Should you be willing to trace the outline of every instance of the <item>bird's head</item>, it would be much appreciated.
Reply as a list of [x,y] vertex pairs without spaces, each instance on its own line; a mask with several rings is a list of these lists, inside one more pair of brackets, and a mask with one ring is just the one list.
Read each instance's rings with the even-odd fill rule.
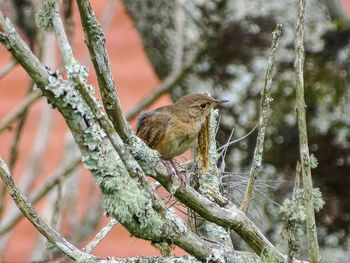
[[204,121],[205,117],[209,114],[210,110],[216,106],[223,103],[228,102],[228,100],[218,100],[213,98],[206,94],[193,93],[195,94],[186,95],[178,99],[174,104],[177,115],[181,115],[184,118],[189,117],[193,120],[200,120]]

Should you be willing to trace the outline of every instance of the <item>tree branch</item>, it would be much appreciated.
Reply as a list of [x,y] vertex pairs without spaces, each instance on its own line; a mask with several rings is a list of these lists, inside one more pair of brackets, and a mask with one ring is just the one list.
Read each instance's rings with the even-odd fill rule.
[[102,229],[89,243],[82,251],[87,253],[91,253],[94,248],[104,239],[113,228],[118,222],[117,220],[113,218],[113,219],[110,220],[106,226],[102,228]]
[[85,42],[87,45],[95,70],[102,99],[108,118],[112,121],[114,127],[117,132],[124,141],[131,136],[131,129],[124,116],[116,90],[115,84],[110,66],[110,62],[107,53],[104,34],[102,29],[96,18],[88,0],[77,0],[81,19],[85,35]]
[[317,263],[321,261],[319,250],[316,227],[313,194],[312,196],[313,189],[311,173],[311,169],[307,135],[306,114],[306,106],[304,96],[304,78],[303,74],[304,62],[304,24],[305,0],[299,0],[297,20],[296,23],[295,51],[296,55],[295,61],[296,81],[296,103],[299,137],[300,160],[301,166],[304,191],[304,203],[306,211],[306,224],[310,259],[313,263]]
[[263,153],[264,146],[265,132],[269,115],[270,104],[272,100],[271,95],[273,72],[275,55],[279,42],[281,34],[282,24],[277,24],[275,29],[273,33],[273,37],[271,49],[268,61],[268,66],[265,77],[265,84],[261,94],[260,111],[259,123],[258,130],[257,140],[254,152],[254,155],[250,172],[248,185],[246,191],[241,207],[242,211],[245,212],[247,211],[251,200],[254,186],[256,179],[260,173]]
[[0,79],[7,75],[8,73],[14,69],[17,64],[17,62],[15,60],[11,59],[0,71]]
[[42,96],[42,91],[38,90],[28,94],[13,111],[8,114],[1,120],[0,125],[0,133],[9,127],[25,110]]

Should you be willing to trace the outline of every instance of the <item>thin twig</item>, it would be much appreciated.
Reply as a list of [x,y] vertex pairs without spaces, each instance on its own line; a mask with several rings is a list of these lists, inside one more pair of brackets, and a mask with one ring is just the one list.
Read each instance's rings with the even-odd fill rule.
[[7,63],[0,71],[0,79],[1,79],[14,69],[17,64],[17,62],[13,59]]
[[72,45],[74,33],[74,28],[73,9],[74,11],[73,4],[73,0],[64,0],[62,5],[63,13],[63,18],[65,29],[67,33],[67,37],[70,44],[71,43]]
[[40,163],[47,147],[46,147],[50,132],[50,127],[51,127],[53,111],[51,109],[49,105],[45,103],[40,106],[42,106],[41,113],[41,117],[36,134],[36,136],[34,140],[34,144],[24,172],[21,177],[21,180],[19,184],[22,191],[27,194],[37,178],[38,172],[40,169]]
[[277,24],[275,29],[273,33],[273,37],[271,49],[268,61],[268,66],[265,77],[265,84],[261,95],[260,110],[259,125],[256,146],[254,151],[254,155],[250,172],[249,178],[249,182],[247,187],[245,196],[242,203],[241,208],[243,212],[247,211],[251,200],[255,181],[260,172],[264,145],[265,133],[269,116],[270,102],[272,101],[271,94],[272,83],[274,63],[275,53],[276,52],[281,34],[282,24]]
[[70,67],[76,63],[76,61],[73,55],[73,52],[68,40],[66,33],[65,33],[63,24],[59,11],[57,2],[53,2],[53,8],[51,8],[51,12],[53,27],[56,37],[66,69],[68,71]]
[[305,0],[299,0],[297,21],[296,24],[295,52],[296,52],[295,64],[296,78],[296,104],[298,124],[299,137],[300,159],[304,192],[304,203],[306,211],[306,224],[308,241],[309,255],[312,263],[317,263],[322,259],[320,258],[318,242],[315,219],[315,215],[313,197],[312,193],[313,189],[311,173],[311,169],[309,152],[307,135],[306,114],[306,106],[304,96],[304,78],[303,74],[304,62],[304,26]]
[[[67,208],[66,203],[67,198],[72,197],[67,195],[67,186],[73,187],[76,190],[75,178],[77,177],[77,173],[80,156],[76,145],[70,132],[67,132],[65,137],[66,137],[64,150],[62,154],[62,159],[58,167],[57,171],[62,171],[71,167],[73,168],[69,170],[69,174],[59,177],[56,182],[57,182],[50,192],[49,196],[44,200],[45,204],[41,212],[41,216],[45,221],[50,222],[55,216],[55,212],[58,217],[57,224],[50,224],[56,231],[59,231],[62,221],[62,217],[64,213],[61,207],[62,207]],[[49,250],[45,249],[47,244],[47,240],[41,235],[37,235],[36,243],[32,250],[31,256],[30,260],[35,261],[50,260],[54,255],[53,250]],[[57,190],[58,186],[62,188],[64,192],[62,195],[65,198],[57,198]],[[60,202],[62,206],[57,208],[53,209],[55,202]],[[74,203],[74,201],[70,200],[69,204]],[[68,218],[75,218],[77,217],[71,216]],[[57,214],[58,210],[61,213]],[[55,254],[58,251],[54,250]]]
[[108,234],[118,222],[116,219],[112,218],[106,226],[102,228],[102,229],[89,243],[86,247],[82,249],[82,251],[87,253],[91,253],[93,250]]
[[32,92],[25,97],[16,108],[2,119],[0,123],[0,133],[2,132],[10,126],[26,109],[39,99],[42,95],[41,89],[36,91]]
[[[225,150],[225,149],[233,144],[234,144],[248,137],[251,133],[255,131],[255,130],[259,125],[259,121],[254,127],[253,129],[243,136],[233,141],[230,141],[224,145],[220,146],[217,151]],[[230,137],[232,136],[231,134]],[[233,133],[233,130],[232,131]]]

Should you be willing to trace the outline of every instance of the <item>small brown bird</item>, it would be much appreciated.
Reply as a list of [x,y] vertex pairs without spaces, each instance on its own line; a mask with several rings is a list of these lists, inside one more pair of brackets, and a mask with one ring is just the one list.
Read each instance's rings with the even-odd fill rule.
[[174,104],[158,108],[141,114],[138,120],[136,132],[137,136],[144,140],[149,147],[159,152],[163,160],[169,160],[177,170],[172,161],[173,158],[184,153],[196,140],[200,131],[201,127],[205,120],[211,109],[220,104],[227,102],[227,100],[217,100],[205,94],[199,94],[195,93],[184,96],[177,100]]

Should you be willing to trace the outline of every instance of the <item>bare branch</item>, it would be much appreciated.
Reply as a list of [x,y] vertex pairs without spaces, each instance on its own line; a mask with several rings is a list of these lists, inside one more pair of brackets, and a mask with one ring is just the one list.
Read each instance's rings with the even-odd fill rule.
[[73,66],[76,62],[75,58],[74,58],[72,49],[69,43],[66,33],[65,33],[63,24],[59,11],[58,6],[56,1],[53,1],[53,6],[51,9],[52,23],[53,21],[53,27],[59,47],[64,61],[65,66],[67,71],[69,71],[69,67]]
[[314,202],[312,193],[313,189],[309,151],[308,144],[306,118],[306,106],[304,96],[304,79],[303,72],[305,55],[304,52],[304,26],[305,0],[299,0],[298,13],[296,24],[295,53],[296,52],[295,64],[296,78],[296,104],[299,136],[300,158],[304,191],[304,203],[306,211],[306,220],[309,254],[310,258],[313,263],[317,263],[321,261],[319,250],[315,218]]
[[10,72],[14,69],[17,64],[17,62],[16,61],[12,59],[12,60],[5,65],[5,67],[0,70],[0,79],[7,75]]
[[268,61],[268,66],[265,77],[265,84],[261,94],[260,111],[259,123],[257,139],[255,150],[249,177],[249,182],[247,188],[246,193],[241,206],[242,211],[245,212],[247,211],[252,197],[252,194],[256,178],[257,178],[260,172],[264,145],[265,133],[269,116],[270,102],[272,101],[271,94],[272,83],[274,63],[275,53],[277,49],[279,42],[281,34],[282,24],[277,24],[275,29],[273,33],[273,37],[271,49]]
[[42,92],[39,90],[32,92],[25,97],[16,108],[2,119],[0,123],[0,133],[9,127],[25,110],[35,102],[42,96]]
[[118,222],[117,220],[113,218],[109,222],[89,243],[82,251],[87,253],[91,253],[93,250],[108,234]]
[[45,152],[50,130],[53,112],[49,105],[45,103],[40,106],[42,106],[40,119],[36,133],[35,139],[34,140],[34,144],[31,151],[29,159],[26,165],[26,169],[21,177],[20,188],[25,194],[28,193],[34,182],[37,177],[38,173],[37,173],[40,168],[40,162]]

